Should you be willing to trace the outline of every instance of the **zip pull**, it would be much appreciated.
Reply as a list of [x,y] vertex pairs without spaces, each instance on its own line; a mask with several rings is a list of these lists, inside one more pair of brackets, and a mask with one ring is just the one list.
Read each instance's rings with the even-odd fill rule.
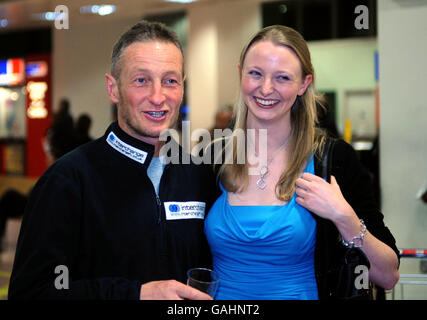
[[156,199],[158,207],[158,222],[160,225],[161,221],[161,217],[162,213],[161,206],[162,205],[161,202],[160,197],[159,199],[158,195],[156,195]]

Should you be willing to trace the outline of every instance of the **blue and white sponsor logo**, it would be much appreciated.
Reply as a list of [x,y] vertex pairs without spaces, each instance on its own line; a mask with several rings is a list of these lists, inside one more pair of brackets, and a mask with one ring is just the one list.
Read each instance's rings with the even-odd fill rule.
[[170,212],[174,212],[175,213],[180,211],[180,206],[176,204],[170,204],[169,206],[169,210]]
[[164,203],[166,214],[166,220],[194,219],[204,219],[206,203],[205,202],[191,201],[186,202],[166,202]]
[[110,132],[106,140],[108,144],[116,150],[124,155],[129,158],[142,164],[145,162],[147,156],[147,152],[138,149],[126,143],[121,140],[112,132]]

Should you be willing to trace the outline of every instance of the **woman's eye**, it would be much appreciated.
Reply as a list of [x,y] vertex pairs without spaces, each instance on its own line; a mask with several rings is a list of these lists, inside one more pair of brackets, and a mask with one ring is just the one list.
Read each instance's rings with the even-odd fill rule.
[[249,74],[257,77],[261,76],[261,73],[257,71],[253,70],[249,71]]
[[281,81],[287,81],[291,79],[287,76],[278,76],[278,79]]

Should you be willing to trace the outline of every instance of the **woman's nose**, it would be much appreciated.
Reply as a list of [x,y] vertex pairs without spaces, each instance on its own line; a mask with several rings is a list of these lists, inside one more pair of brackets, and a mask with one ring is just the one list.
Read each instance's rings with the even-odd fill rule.
[[266,96],[270,95],[273,91],[273,85],[271,81],[272,80],[267,79],[266,78],[262,84],[261,89],[261,94],[264,96]]

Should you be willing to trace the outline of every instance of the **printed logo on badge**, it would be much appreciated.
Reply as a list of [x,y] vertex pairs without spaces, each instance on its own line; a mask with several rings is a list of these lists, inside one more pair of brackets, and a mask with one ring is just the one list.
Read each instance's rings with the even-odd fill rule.
[[129,158],[142,164],[145,162],[147,156],[147,152],[138,149],[126,143],[121,140],[112,132],[110,132],[106,140],[108,144],[116,150],[124,155]]
[[179,212],[180,210],[180,209],[179,205],[174,204],[170,204],[169,207],[169,209],[170,211],[176,213],[174,212]]
[[205,202],[189,201],[187,202],[166,202],[164,203],[166,214],[166,220],[194,219],[204,219],[206,203]]

